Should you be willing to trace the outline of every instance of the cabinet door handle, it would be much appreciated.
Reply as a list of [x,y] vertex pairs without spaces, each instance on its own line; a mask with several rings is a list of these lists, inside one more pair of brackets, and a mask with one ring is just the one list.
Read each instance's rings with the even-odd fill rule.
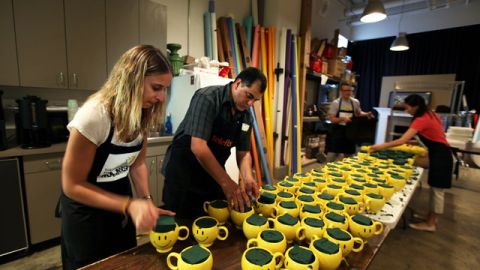
[[50,161],[46,161],[45,164],[49,169],[54,170],[61,169],[61,161],[59,158],[58,160]]
[[73,73],[73,85],[74,87],[78,87],[78,75],[75,73]]
[[60,86],[64,86],[65,83],[64,76],[63,72],[59,72],[57,76],[57,82]]

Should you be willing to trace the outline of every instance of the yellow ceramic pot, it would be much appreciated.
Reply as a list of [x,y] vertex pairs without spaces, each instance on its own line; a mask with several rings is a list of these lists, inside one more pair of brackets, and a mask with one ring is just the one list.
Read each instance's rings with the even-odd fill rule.
[[337,202],[334,201],[326,203],[325,206],[325,211],[326,213],[333,212],[340,214],[344,214],[345,212],[345,206],[341,203],[338,202],[338,199]]
[[363,185],[364,189],[364,194],[373,193],[377,193],[378,195],[378,186],[375,184],[369,183],[367,183]]
[[378,213],[382,209],[385,204],[385,201],[383,196],[379,194],[371,193],[369,193],[364,195],[364,199],[365,205],[366,210],[371,213]]
[[212,245],[216,239],[225,240],[228,236],[228,229],[224,226],[220,226],[217,220],[212,217],[207,216],[203,217],[200,217],[195,220],[192,226],[192,232],[196,241],[201,245],[205,247],[208,247]]
[[189,234],[189,228],[185,226],[179,226],[174,222],[174,218],[171,216],[167,216],[161,215],[157,221],[157,224],[154,230],[149,232],[149,237],[151,244],[155,247],[157,252],[161,253],[165,253],[170,252],[177,240],[184,240],[188,238]]
[[294,176],[287,176],[282,180],[285,181],[286,181],[292,184],[298,188],[300,187],[301,183],[302,183],[300,179]]
[[338,244],[332,242],[325,238],[319,238],[314,236],[309,246],[311,251],[315,254],[319,261],[319,269],[329,270],[333,270],[337,269],[340,265],[343,257],[342,252],[338,245]]
[[246,207],[245,212],[240,212],[234,209],[231,209],[230,214],[231,219],[233,223],[237,229],[241,229],[244,221],[246,218],[255,213],[254,209],[250,207]]
[[226,200],[214,200],[216,201],[207,202],[209,201],[205,202],[204,203],[203,207],[205,212],[210,216],[216,218],[220,225],[223,225],[228,219],[230,215],[230,211],[228,208],[228,204]]
[[299,207],[303,206],[304,205],[316,205],[317,202],[316,201],[314,196],[312,195],[298,195],[295,200],[295,201]]
[[275,218],[269,218],[269,227],[277,230],[281,232],[285,235],[287,242],[287,243],[291,243],[294,239],[295,241],[296,233],[297,229],[300,227],[300,223],[298,219],[288,214],[284,214]]
[[355,184],[351,184],[348,186],[349,187],[344,189],[352,189],[357,191],[363,195],[364,193],[365,195],[365,189],[362,183],[362,185]]
[[324,237],[334,243],[338,244],[342,251],[343,256],[347,256],[351,251],[359,252],[363,249],[364,243],[362,239],[358,237],[354,237],[346,230],[338,228],[327,228],[324,233]]
[[294,176],[295,178],[299,179],[302,183],[305,182],[310,182],[311,180],[311,175],[308,173],[295,173]]
[[307,248],[302,246],[294,245],[287,250],[285,254],[285,258],[284,265],[286,269],[293,270],[302,270],[319,269],[319,262],[317,258],[311,250]]
[[[315,188],[305,187],[303,183],[301,187],[297,190],[297,197],[303,195],[313,196],[314,195],[316,191]],[[309,183],[315,183],[313,182],[306,182]]]
[[323,177],[323,176],[321,177],[312,177],[313,182],[315,183],[317,188],[316,190],[317,192],[321,190],[325,187],[326,187],[327,183],[327,182]]
[[[173,270],[208,270],[212,269],[213,265],[213,260],[211,252],[206,248],[199,245],[195,245],[186,248],[181,251],[181,253],[172,252],[168,254],[166,262],[169,268]],[[171,259],[176,258],[176,260]],[[174,262],[176,261],[176,265]],[[191,260],[188,259],[191,258]]]
[[259,198],[256,203],[255,207],[255,211],[260,214],[261,214],[265,217],[273,217],[277,215],[276,201],[276,197],[277,197],[274,193],[266,192],[262,192]]
[[278,252],[273,254],[269,251],[265,249],[258,247],[253,247],[246,249],[242,256],[241,265],[243,270],[272,270],[279,269],[282,265],[284,261],[284,255]]
[[274,254],[278,252],[282,254],[286,251],[287,245],[287,241],[285,235],[281,232],[277,230],[273,229],[266,229],[258,234],[256,238],[249,239],[247,242],[247,248],[256,247],[260,247],[270,251],[270,252]]
[[300,228],[298,229],[297,230],[296,235],[297,239],[301,240],[305,239],[309,244],[313,237],[313,236],[322,237],[323,234],[325,229],[325,224],[322,219],[318,218],[314,218],[308,217],[303,219],[302,219]]
[[346,187],[348,184],[347,180],[346,180],[343,178],[332,177],[334,178],[330,178],[330,183],[333,184],[343,187]]
[[324,207],[326,203],[330,202],[335,200],[335,195],[332,195],[328,193],[318,193],[316,196],[318,202]]
[[249,239],[257,237],[260,232],[264,230],[269,228],[269,226],[267,218],[261,215],[255,214],[253,214],[250,216],[244,221],[242,226],[243,232],[247,239]]
[[395,190],[396,191],[400,191],[406,184],[406,179],[403,177],[399,175],[395,174],[391,175],[390,174],[386,177],[388,177],[388,184],[393,186]]
[[349,223],[349,230],[352,235],[356,237],[359,237],[363,239],[368,239],[374,235],[378,235],[382,233],[384,228],[382,222],[375,221],[366,216],[358,214],[354,216],[348,217]]

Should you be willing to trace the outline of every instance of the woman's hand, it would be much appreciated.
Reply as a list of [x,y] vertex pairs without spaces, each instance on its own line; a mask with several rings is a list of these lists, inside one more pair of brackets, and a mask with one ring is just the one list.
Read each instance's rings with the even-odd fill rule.
[[155,206],[151,200],[139,199],[133,199],[127,209],[128,213],[132,219],[135,226],[140,232],[147,232],[152,230],[155,226],[158,218],[160,214],[165,215],[175,215],[175,213],[170,211],[161,209]]
[[374,152],[380,150],[384,148],[381,144],[376,144],[369,147],[370,152]]

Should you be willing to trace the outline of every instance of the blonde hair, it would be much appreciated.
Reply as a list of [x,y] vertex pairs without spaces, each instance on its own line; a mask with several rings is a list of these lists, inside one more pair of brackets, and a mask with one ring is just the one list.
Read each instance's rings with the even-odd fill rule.
[[147,109],[142,109],[143,103],[144,80],[145,76],[168,73],[172,73],[172,69],[169,61],[161,51],[150,45],[138,45],[128,50],[122,55],[113,68],[105,84],[99,90],[88,99],[96,98],[107,107],[110,113],[118,138],[123,141],[128,142],[138,137],[141,131],[145,135],[146,129],[162,122],[163,112],[163,102],[159,102]]

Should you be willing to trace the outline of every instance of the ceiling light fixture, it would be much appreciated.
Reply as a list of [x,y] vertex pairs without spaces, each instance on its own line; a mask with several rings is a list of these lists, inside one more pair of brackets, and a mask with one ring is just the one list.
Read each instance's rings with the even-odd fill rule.
[[405,0],[403,0],[402,4],[400,17],[399,19],[398,28],[399,34],[397,38],[395,39],[391,45],[390,50],[393,51],[404,51],[409,49],[409,45],[408,41],[406,37],[406,32],[400,32],[400,26],[403,16],[403,9]]
[[387,17],[384,6],[380,0],[368,0],[368,3],[363,12],[360,21],[366,23],[371,23],[378,22],[385,19]]

